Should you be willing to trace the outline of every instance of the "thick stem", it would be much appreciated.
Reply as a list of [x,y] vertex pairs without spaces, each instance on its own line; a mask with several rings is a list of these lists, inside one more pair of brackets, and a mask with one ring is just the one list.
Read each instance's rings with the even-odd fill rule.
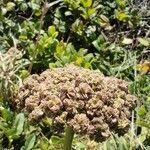
[[67,126],[65,129],[65,135],[64,146],[64,150],[71,150],[72,146],[73,136],[74,136],[74,132],[72,128],[72,127]]

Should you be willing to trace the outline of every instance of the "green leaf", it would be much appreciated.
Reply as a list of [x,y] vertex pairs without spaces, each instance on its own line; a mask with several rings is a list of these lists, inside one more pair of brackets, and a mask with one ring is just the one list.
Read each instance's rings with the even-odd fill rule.
[[97,50],[100,51],[101,50],[98,44],[98,41],[96,40],[92,42],[92,43]]
[[56,53],[58,57],[62,56],[64,54],[65,50],[65,43],[62,41],[60,41],[60,44],[59,42],[56,48]]
[[23,149],[24,150],[32,150],[32,148],[33,148],[35,143],[36,137],[34,134],[32,134],[28,136],[26,140],[25,145]]
[[78,149],[83,150],[87,149],[86,148],[86,145],[80,142],[79,142],[75,145],[77,145]]
[[62,144],[62,141],[63,139],[57,136],[54,135],[52,136],[50,141],[54,144]]
[[30,7],[34,10],[40,9],[40,5],[35,3],[34,1],[30,1],[32,2],[28,2],[29,7]]
[[49,149],[50,145],[49,141],[47,140],[49,139],[43,138],[39,140],[41,141],[40,142],[39,146],[41,150],[44,150]]
[[126,45],[131,44],[132,44],[133,40],[129,38],[124,38],[122,42],[124,44],[128,44]]
[[71,60],[69,56],[62,56],[61,59],[62,63],[65,64],[70,63]]
[[70,11],[66,11],[65,14],[65,16],[71,16],[72,14],[72,12]]
[[39,17],[42,13],[41,9],[37,9],[36,11],[35,9],[35,16]]
[[120,21],[125,21],[130,17],[125,13],[127,12],[121,11],[116,10],[115,14],[116,18]]
[[83,57],[77,57],[76,61],[74,62],[78,65],[81,65],[83,63],[84,59]]
[[88,10],[88,15],[89,17],[96,13],[96,9],[95,8],[91,8],[89,9]]
[[27,35],[20,35],[19,38],[21,40],[27,40]]
[[90,7],[92,4],[92,0],[81,0],[81,4],[86,8]]
[[145,115],[147,111],[146,110],[145,106],[143,104],[138,110],[138,115],[141,116],[141,117]]
[[86,62],[83,67],[88,69],[91,68],[91,63],[87,62]]
[[7,128],[5,132],[5,135],[8,137],[9,141],[13,141],[12,140],[17,138],[18,136],[17,137],[15,128],[10,128],[12,129]]
[[8,110],[4,108],[0,110],[2,115],[2,117],[5,121],[6,119],[6,123],[7,122],[12,120],[12,113]]
[[50,26],[48,29],[48,33],[52,35],[56,32],[56,30],[55,26]]
[[145,38],[137,38],[137,39],[140,43],[141,44],[145,46],[150,46],[150,40],[149,40]]
[[56,67],[56,64],[54,63],[49,63],[49,68],[51,69]]
[[21,80],[22,78],[23,80],[29,76],[30,74],[28,70],[22,70],[18,73],[20,73]]
[[90,62],[92,58],[94,58],[93,54],[92,53],[88,53],[84,58],[87,62]]
[[12,2],[8,2],[6,6],[7,11],[10,11],[14,9],[15,7],[15,3]]
[[2,15],[5,15],[7,13],[7,9],[3,7],[2,6],[1,11]]
[[96,49],[100,52],[104,47],[105,40],[101,34],[96,40],[92,42],[92,43]]
[[14,123],[13,128],[15,128],[16,132],[16,135],[20,135],[23,131],[24,124],[25,120],[25,117],[23,113],[21,113],[17,115]]
[[72,25],[72,28],[71,28],[73,32],[78,33],[76,34],[82,35],[83,29],[84,29],[83,22],[81,20],[77,19],[76,20]]
[[56,31],[56,27],[52,25],[52,27],[51,25],[48,29],[48,34],[49,36],[53,36],[54,38],[58,36],[58,32]]
[[81,48],[80,48],[78,52],[79,57],[80,56],[84,56],[87,52],[87,49]]
[[126,0],[116,0],[117,4],[122,8],[125,8],[126,6]]
[[6,133],[7,129],[9,129],[8,124],[0,123],[0,129],[4,132]]

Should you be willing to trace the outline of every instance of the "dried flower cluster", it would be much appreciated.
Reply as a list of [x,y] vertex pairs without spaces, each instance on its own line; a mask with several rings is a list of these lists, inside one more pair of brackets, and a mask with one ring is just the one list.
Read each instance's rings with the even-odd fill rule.
[[57,124],[61,124],[62,126],[66,124],[72,127],[76,133],[81,133],[90,135],[90,137],[95,138],[99,138],[102,140],[104,140],[110,136],[111,132],[123,132],[127,130],[129,126],[131,114],[131,111],[135,106],[136,97],[128,93],[128,86],[126,81],[122,80],[112,77],[106,77],[98,71],[96,69],[95,71],[87,69],[80,68],[73,65],[69,65],[63,68],[57,68],[45,71],[39,75],[35,74],[30,76],[24,81],[23,85],[20,89],[16,102],[18,108],[29,113],[29,118],[33,123],[41,120],[44,116],[51,117],[53,120],[54,125]]

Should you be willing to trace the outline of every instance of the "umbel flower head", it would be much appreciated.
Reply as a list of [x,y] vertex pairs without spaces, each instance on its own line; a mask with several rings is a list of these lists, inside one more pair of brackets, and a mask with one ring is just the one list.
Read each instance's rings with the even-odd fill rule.
[[72,127],[75,133],[88,134],[92,138],[100,140],[104,140],[110,136],[112,132],[115,133],[125,133],[129,127],[132,109],[135,107],[136,101],[136,97],[128,93],[128,84],[126,81],[112,77],[105,77],[101,72],[97,70],[93,70],[85,69],[72,65],[68,65],[63,68],[59,68],[49,69],[40,74],[41,75],[34,74],[30,76],[24,81],[23,85],[20,89],[16,100],[17,108],[29,113],[29,120],[34,123],[35,122],[39,122],[42,118],[46,116],[52,118],[54,126],[59,124],[61,127],[65,125]]

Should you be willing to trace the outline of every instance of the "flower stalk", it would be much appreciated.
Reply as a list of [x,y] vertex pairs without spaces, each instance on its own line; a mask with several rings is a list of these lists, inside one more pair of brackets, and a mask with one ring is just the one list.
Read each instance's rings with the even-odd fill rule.
[[64,150],[71,150],[72,148],[72,143],[74,135],[74,131],[72,127],[68,126],[67,125],[65,129],[65,133],[64,146]]

